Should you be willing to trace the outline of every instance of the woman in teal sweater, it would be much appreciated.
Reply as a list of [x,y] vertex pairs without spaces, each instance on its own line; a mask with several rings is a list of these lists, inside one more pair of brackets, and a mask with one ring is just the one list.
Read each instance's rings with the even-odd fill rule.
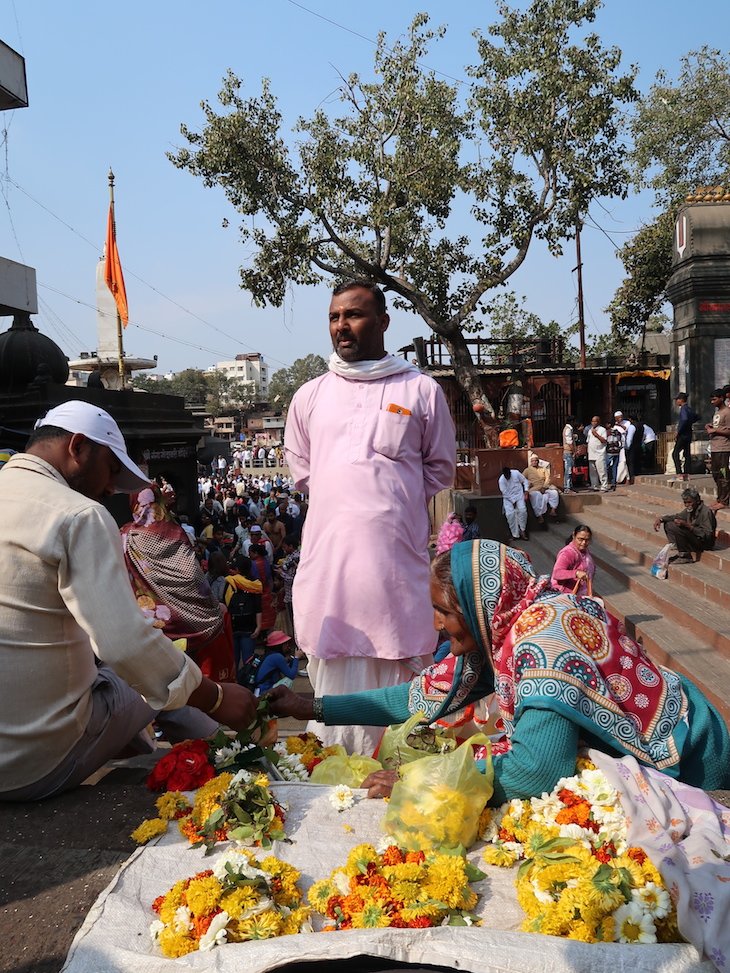
[[700,788],[718,789],[730,786],[730,737],[721,716],[689,680],[651,661],[640,646],[627,636],[621,623],[594,599],[553,591],[547,578],[536,579],[527,555],[491,540],[459,543],[433,561],[431,587],[435,626],[449,635],[449,654],[408,683],[385,689],[307,700],[282,688],[269,694],[274,713],[338,725],[356,722],[382,726],[402,722],[421,709],[429,724],[495,692],[505,729],[505,741],[494,757],[495,786],[491,804],[548,793],[561,777],[573,775],[578,746],[590,746],[613,755],[631,754],[642,763]]

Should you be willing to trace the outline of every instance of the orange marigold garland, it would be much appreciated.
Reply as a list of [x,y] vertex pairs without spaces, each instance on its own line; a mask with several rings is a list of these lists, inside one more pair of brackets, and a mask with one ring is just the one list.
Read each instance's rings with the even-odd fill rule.
[[388,847],[380,854],[370,844],[361,844],[351,851],[344,866],[334,870],[327,879],[316,882],[309,890],[308,899],[312,908],[326,919],[325,931],[358,928],[421,928],[443,925],[471,925],[479,922],[472,913],[478,898],[468,883],[484,878],[484,874],[468,862],[463,856],[404,850],[395,846]]

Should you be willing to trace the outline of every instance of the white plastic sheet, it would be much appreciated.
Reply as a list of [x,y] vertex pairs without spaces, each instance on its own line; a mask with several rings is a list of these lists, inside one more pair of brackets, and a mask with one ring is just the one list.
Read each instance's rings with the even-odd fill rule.
[[[523,916],[515,898],[514,870],[483,866],[488,878],[474,886],[481,896],[477,911],[483,920],[483,926],[409,930],[359,930],[289,936],[263,942],[228,944],[206,953],[196,952],[176,960],[165,959],[152,944],[147,930],[154,917],[150,903],[178,880],[209,866],[219,849],[205,860],[201,849],[191,849],[172,827],[167,835],[133,854],[96,902],[74,940],[62,973],[172,973],[176,970],[265,973],[289,962],[340,960],[366,953],[387,960],[436,965],[478,973],[603,973],[607,970],[640,973],[713,973],[713,965],[701,961],[694,947],[687,945],[592,945],[518,932]],[[349,849],[362,842],[380,843],[383,802],[367,800],[362,791],[354,808],[338,814],[326,799],[331,788],[307,784],[275,784],[277,798],[289,805],[286,830],[293,844],[278,843],[272,852],[301,870],[305,889],[344,862]],[[480,865],[480,844],[468,856]]]

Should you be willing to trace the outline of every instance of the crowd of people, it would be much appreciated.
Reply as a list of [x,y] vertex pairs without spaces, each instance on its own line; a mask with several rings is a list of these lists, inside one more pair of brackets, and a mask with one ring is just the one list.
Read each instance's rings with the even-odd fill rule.
[[562,440],[564,467],[564,492],[573,493],[578,482],[596,492],[615,490],[618,483],[632,484],[643,471],[654,472],[656,465],[657,434],[654,429],[639,416],[624,416],[621,411],[615,411],[612,423],[603,424],[601,416],[595,414],[588,424],[578,420],[573,415],[568,417],[562,432]]
[[[233,674],[240,683],[259,690],[259,684],[251,678],[252,664],[259,661],[257,651],[265,648],[273,632],[287,637],[272,644],[293,643],[292,589],[299,561],[302,529],[307,512],[307,499],[291,490],[291,478],[278,474],[274,476],[247,474],[236,461],[216,475],[198,477],[200,505],[191,534],[197,559],[218,605],[222,607],[232,634]],[[293,659],[298,662],[303,657],[297,648]]]

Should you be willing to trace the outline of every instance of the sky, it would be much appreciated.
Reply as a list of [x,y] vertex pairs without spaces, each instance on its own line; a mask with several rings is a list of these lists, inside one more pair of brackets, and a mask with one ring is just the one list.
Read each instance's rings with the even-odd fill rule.
[[[237,232],[238,218],[220,189],[206,189],[200,180],[173,167],[164,154],[183,145],[180,123],[200,129],[202,99],[214,103],[228,67],[244,81],[243,96],[258,93],[262,76],[269,77],[288,130],[319,106],[338,108],[335,98],[340,74],[370,73],[378,30],[394,39],[405,32],[415,12],[427,10],[433,24],[447,25],[447,36],[431,48],[426,66],[461,80],[466,66],[476,60],[472,31],[498,20],[494,0],[372,0],[367,5],[331,0],[227,0],[204,4],[178,0],[130,0],[124,5],[77,0],[0,0],[0,38],[25,57],[30,107],[0,114],[3,147],[0,153],[0,255],[36,268],[40,309],[34,323],[72,358],[96,348],[95,268],[104,240],[109,199],[107,172],[114,169],[118,245],[125,277],[131,319],[124,337],[126,354],[158,359],[158,373],[205,367],[243,352],[260,351],[273,372],[310,353],[329,355],[327,285],[291,289],[284,308],[257,309],[239,285],[238,269],[247,257]],[[681,55],[704,44],[718,45],[717,24],[726,24],[726,0],[607,0],[594,26],[604,42],[621,47],[625,64],[639,64],[638,87],[647,91],[659,67],[676,76]],[[653,218],[652,197],[644,192],[625,201],[605,200],[593,207],[582,238],[586,324],[589,335],[609,330],[604,310],[624,275],[615,251],[642,222]],[[573,243],[561,259],[552,258],[537,240],[527,260],[509,284],[535,314],[566,326],[577,319]],[[386,347],[393,351],[429,331],[416,315],[393,311]]]

